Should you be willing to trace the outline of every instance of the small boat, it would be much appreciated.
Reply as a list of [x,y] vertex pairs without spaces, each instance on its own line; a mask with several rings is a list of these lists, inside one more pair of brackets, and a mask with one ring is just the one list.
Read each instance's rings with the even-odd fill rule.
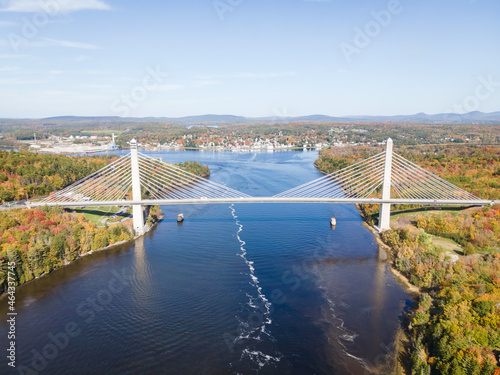
[[184,219],[184,217],[182,213],[180,213],[177,217],[177,222],[182,222]]
[[331,226],[335,227],[336,225],[336,219],[333,217],[332,216],[330,222]]

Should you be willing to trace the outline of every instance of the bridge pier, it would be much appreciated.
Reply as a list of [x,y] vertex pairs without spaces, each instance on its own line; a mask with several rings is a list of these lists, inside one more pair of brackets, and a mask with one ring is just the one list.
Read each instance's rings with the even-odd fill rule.
[[134,205],[132,206],[133,210],[133,224],[134,230],[137,235],[141,235],[144,234],[145,227],[144,222],[144,213],[143,206],[139,205]]
[[[135,139],[130,140],[131,160],[132,186],[132,197],[134,201],[139,201],[142,199],[140,178],[139,169],[139,165],[137,143]],[[133,208],[133,226],[136,234],[140,235],[144,234],[145,227],[144,212],[142,205],[137,204],[132,206]]]
[[[382,190],[382,199],[390,199],[391,191],[392,155],[393,151],[393,142],[391,138],[388,138],[386,145],[386,151],[384,169],[384,176]],[[378,229],[380,233],[381,232],[390,229],[390,203],[383,203],[380,205],[379,218]]]

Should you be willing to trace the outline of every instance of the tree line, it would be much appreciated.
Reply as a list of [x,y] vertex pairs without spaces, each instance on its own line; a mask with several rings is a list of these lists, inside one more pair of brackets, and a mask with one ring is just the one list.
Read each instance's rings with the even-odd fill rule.
[[175,163],[174,165],[189,172],[202,177],[208,177],[210,174],[210,170],[208,166],[207,165],[203,165],[197,161],[186,161],[183,163]]
[[134,236],[131,222],[109,226],[99,227],[95,224],[85,219],[84,215],[65,210],[59,207],[51,207],[46,206],[35,209],[20,209],[8,211],[0,211],[0,294],[7,288],[7,262],[15,262],[16,281],[18,285],[22,284],[62,266],[74,260],[85,253],[102,248],[119,241],[130,240]]
[[[450,215],[438,216],[418,216],[416,225],[387,231],[382,234],[382,240],[392,248],[393,266],[422,291],[418,305],[408,318],[407,328],[411,345],[409,357],[412,374],[479,375],[498,375],[500,371],[497,358],[500,345],[500,267],[499,237],[500,204],[493,207],[475,208],[472,212],[459,214],[455,218]],[[430,233],[453,238],[463,245],[464,253],[458,260],[451,258],[450,253],[433,244]],[[483,245],[481,254],[476,254],[474,247],[479,244]]]
[[[8,210],[0,211],[0,295],[7,289],[8,262],[15,262],[16,284],[19,285],[65,265],[86,253],[102,248],[120,241],[127,241],[134,237],[131,219],[112,225],[99,225],[86,219],[83,213],[78,213],[71,209],[44,206],[40,208]],[[45,195],[53,191],[61,189],[103,167],[118,157],[115,156],[74,157],[55,155],[42,155],[25,152],[16,152],[0,151],[0,192],[5,191],[9,194],[4,196],[4,201],[17,200]],[[185,162],[178,166],[194,174],[204,176],[210,173],[208,166],[204,166],[197,162]],[[163,217],[159,206],[151,206],[145,223],[151,226]]]
[[2,203],[38,197],[45,196],[54,191],[59,190],[83,178],[106,165],[117,158],[116,156],[103,156],[81,157],[67,156],[44,154],[37,154],[25,151],[16,152],[14,151],[0,151],[0,202]]
[[[415,309],[407,318],[406,328],[410,339],[408,362],[412,374],[419,375],[441,374],[452,375],[499,375],[500,335],[500,205],[477,207],[455,212],[429,213],[416,214],[405,221],[398,222],[397,228],[382,233],[382,240],[390,246],[393,266],[413,284],[420,288],[422,293]],[[484,199],[500,199],[500,147],[426,146],[401,148],[395,151],[433,173]],[[322,152],[314,164],[325,173],[331,173],[382,151],[381,147],[331,149]],[[434,243],[432,235],[451,239],[462,247],[462,255],[453,257],[451,252]],[[377,224],[379,205],[360,205],[368,224]],[[416,209],[412,206],[394,205],[393,209]]]

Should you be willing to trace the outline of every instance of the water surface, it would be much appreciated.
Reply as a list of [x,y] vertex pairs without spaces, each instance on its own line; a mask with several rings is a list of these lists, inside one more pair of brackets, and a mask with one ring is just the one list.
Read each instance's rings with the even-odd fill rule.
[[[377,260],[377,248],[372,235],[362,224],[362,220],[354,205],[326,204],[277,204],[197,205],[164,206],[165,220],[152,232],[132,243],[87,256],[68,266],[17,290],[17,364],[44,374],[363,374],[383,363],[403,312],[412,301],[385,265]],[[321,176],[312,165],[317,152],[246,153],[177,151],[148,153],[170,162],[197,160],[210,166],[212,180],[254,196],[270,196]],[[0,338],[6,343],[7,326],[3,318],[0,327]],[[3,359],[0,368],[2,374],[23,373],[8,369]],[[331,216],[337,217],[337,227],[332,231],[329,222]],[[6,316],[6,299],[1,301],[0,314]],[[175,217],[184,212],[185,222],[178,224]]]

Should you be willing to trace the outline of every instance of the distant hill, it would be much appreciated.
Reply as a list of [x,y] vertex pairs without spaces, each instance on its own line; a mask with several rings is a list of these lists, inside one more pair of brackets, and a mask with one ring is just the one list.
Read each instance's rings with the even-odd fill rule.
[[313,115],[293,117],[266,117],[258,118],[255,120],[266,122],[340,122],[353,121],[347,117],[335,117],[324,115],[318,114]]
[[424,113],[419,113],[412,115],[375,116],[355,116],[335,117],[323,115],[315,115],[296,117],[260,118],[260,120],[270,121],[291,122],[299,121],[314,122],[374,122],[394,122],[417,123],[455,124],[472,123],[500,123],[500,112],[486,113],[476,111],[463,114],[446,113],[429,115]]
[[490,122],[500,123],[500,112],[486,113],[475,111],[463,114],[447,113],[430,115],[423,113],[419,113],[412,115],[381,116],[349,116],[348,119],[359,121],[379,121],[398,122],[433,123],[449,123],[453,124],[462,123],[483,123]]
[[500,124],[500,112],[486,113],[476,111],[463,114],[446,113],[429,115],[425,113],[419,113],[411,115],[377,116],[350,116],[336,117],[319,114],[305,116],[291,117],[247,117],[231,115],[220,115],[212,114],[174,118],[166,117],[151,117],[137,118],[129,117],[125,118],[116,116],[63,116],[44,118],[37,121],[54,124],[63,123],[83,123],[87,122],[98,123],[131,123],[154,122],[162,122],[185,125],[212,125],[252,123],[263,123],[268,122],[272,123],[281,122],[394,122],[417,123],[454,124],[472,124],[491,123]]
[[121,122],[142,122],[146,120],[142,118],[124,118],[116,116],[56,116],[58,117],[53,117],[43,118],[39,120],[46,122],[58,123],[61,122]]
[[147,117],[139,118],[129,117],[107,116],[97,117],[89,116],[91,117],[83,116],[61,116],[45,118],[41,119],[41,121],[48,122],[124,122],[165,122],[182,124],[205,123],[232,123],[249,122],[249,119],[240,116],[228,115],[223,115],[207,114],[209,115],[189,116],[177,118],[163,117]]
[[243,123],[256,121],[252,119],[239,116],[231,115],[222,115],[208,114],[206,115],[191,116],[176,118],[161,118],[161,121],[183,124],[219,124],[223,123],[226,124]]

